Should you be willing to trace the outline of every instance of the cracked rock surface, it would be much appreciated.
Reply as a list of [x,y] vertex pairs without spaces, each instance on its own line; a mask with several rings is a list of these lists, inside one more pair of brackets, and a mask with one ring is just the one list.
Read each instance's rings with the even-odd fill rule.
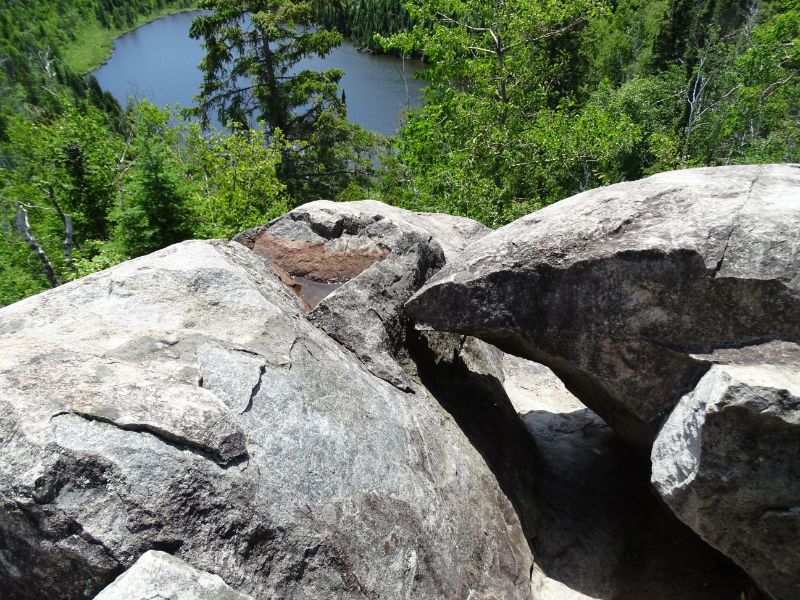
[[664,418],[709,368],[709,361],[697,355],[775,340],[800,342],[800,165],[757,165],[687,170],[664,173],[638,181],[588,191],[526,216],[478,240],[427,283],[406,305],[410,316],[424,326],[476,336],[510,352],[548,365],[584,404],[595,411],[626,439],[647,452]]
[[800,558],[800,472],[798,468],[797,348],[800,341],[800,165],[756,165],[677,171],[586,192],[531,214],[478,240],[439,272],[405,304],[408,315],[422,326],[476,336],[509,352],[548,365],[568,389],[646,457],[652,453],[653,483],[673,512],[711,545],[732,559],[776,600],[800,599],[797,565]]
[[[489,232],[488,228],[470,219],[441,214],[411,212],[369,200],[345,203],[322,201],[307,203],[266,225],[243,233],[234,238],[268,259],[290,287],[296,277],[322,282],[335,282],[338,287],[310,308],[309,319],[333,338],[356,354],[372,373],[404,391],[412,391],[412,384],[401,363],[406,362],[406,321],[402,307],[415,291],[448,261],[453,259],[467,245]],[[299,294],[303,297],[302,285]]]
[[529,598],[533,557],[517,509],[483,455],[442,404],[417,383],[412,395],[369,373],[356,357],[307,320],[300,304],[264,260],[234,241],[185,242],[0,309],[0,588],[4,600],[92,598],[149,550],[172,553],[193,568],[219,576],[233,590],[259,598]]

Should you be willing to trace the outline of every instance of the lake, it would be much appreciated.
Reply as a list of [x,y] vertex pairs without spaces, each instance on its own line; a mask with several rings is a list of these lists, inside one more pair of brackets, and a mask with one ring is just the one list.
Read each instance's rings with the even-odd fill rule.
[[[198,91],[202,76],[197,66],[204,54],[201,41],[190,38],[188,32],[195,12],[173,14],[152,22],[122,36],[115,41],[113,53],[107,62],[93,73],[103,89],[109,92],[125,107],[131,98],[148,100],[159,106],[177,103],[185,107],[192,105],[192,98]],[[368,129],[386,134],[394,133],[398,128],[402,110],[408,106],[420,106],[423,83],[412,76],[423,68],[419,61],[405,60],[395,57],[361,52],[347,40],[324,59],[317,57],[302,60],[295,68],[320,70],[336,68],[343,70],[345,74],[339,85],[345,90],[349,119]]]

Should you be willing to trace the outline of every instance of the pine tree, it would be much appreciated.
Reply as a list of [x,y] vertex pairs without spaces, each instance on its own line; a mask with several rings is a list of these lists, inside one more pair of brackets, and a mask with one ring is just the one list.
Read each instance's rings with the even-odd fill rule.
[[279,129],[284,140],[279,175],[290,195],[298,201],[334,196],[360,174],[358,155],[355,146],[364,132],[346,121],[346,109],[339,93],[340,70],[315,71],[295,68],[303,58],[326,56],[343,41],[341,33],[316,26],[315,18],[323,3],[319,0],[204,0],[202,7],[213,12],[196,18],[191,29],[191,37],[204,39],[206,53],[201,65],[205,76],[197,100],[197,112],[206,124],[215,113],[221,123],[233,123],[245,129],[256,120],[265,122],[268,139]]

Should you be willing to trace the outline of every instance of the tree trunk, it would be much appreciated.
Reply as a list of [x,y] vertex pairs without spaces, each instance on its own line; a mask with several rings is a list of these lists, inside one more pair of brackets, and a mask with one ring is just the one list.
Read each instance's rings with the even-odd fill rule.
[[67,267],[70,272],[74,274],[74,262],[72,253],[74,234],[74,229],[72,217],[64,213],[56,199],[54,191],[51,186],[48,190],[48,197],[62,221],[64,225],[65,236],[63,244],[63,252]]
[[53,266],[42,246],[36,240],[30,228],[27,211],[21,204],[17,204],[16,227],[18,233],[26,242],[31,249],[37,256],[41,262],[46,276],[51,287],[54,288],[59,285]]

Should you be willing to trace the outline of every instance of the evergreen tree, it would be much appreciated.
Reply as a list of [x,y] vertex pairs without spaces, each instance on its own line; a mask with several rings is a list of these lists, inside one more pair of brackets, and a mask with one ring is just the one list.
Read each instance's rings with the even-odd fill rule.
[[345,0],[341,2],[332,2],[326,3],[317,11],[321,23],[328,27],[335,28],[361,46],[375,50],[380,48],[379,44],[375,40],[375,35],[379,34],[384,36],[407,30],[411,27],[410,17],[405,7],[405,0]]
[[134,128],[135,134],[132,149],[137,158],[133,164],[130,175],[130,185],[124,205],[119,209],[117,237],[128,256],[138,256],[190,238],[193,231],[190,204],[190,190],[171,148],[174,144],[176,132],[168,124],[169,114],[152,105],[140,104],[135,114]]
[[202,7],[213,12],[196,18],[191,29],[191,37],[203,39],[207,53],[201,63],[204,79],[197,100],[197,112],[206,124],[216,112],[220,122],[246,128],[257,119],[265,123],[268,141],[278,129],[286,143],[283,147],[279,175],[291,196],[299,202],[322,197],[331,197],[369,169],[369,163],[362,160],[355,143],[361,132],[346,120],[346,109],[338,85],[343,73],[339,70],[295,70],[301,59],[314,56],[325,57],[343,41],[341,33],[316,26],[315,19],[322,0],[204,0]]

